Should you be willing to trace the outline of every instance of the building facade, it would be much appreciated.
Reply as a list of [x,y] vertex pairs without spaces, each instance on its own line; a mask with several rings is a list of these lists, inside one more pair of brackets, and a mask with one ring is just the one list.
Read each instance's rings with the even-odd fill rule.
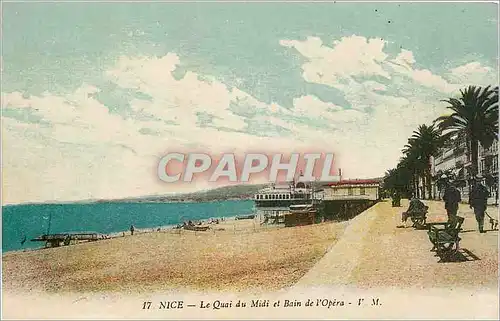
[[324,201],[345,200],[369,200],[374,201],[380,199],[379,191],[380,183],[378,180],[366,179],[355,179],[353,180],[345,180],[329,184],[328,183],[329,187],[324,189],[323,199]]
[[[432,184],[432,196],[436,199],[441,199],[444,187],[440,183],[440,178],[444,173],[451,179],[456,182],[457,187],[460,191],[462,196],[462,200],[467,201],[469,194],[469,187],[473,178],[471,169],[472,165],[471,156],[468,152],[469,149],[465,137],[457,137],[451,138],[439,152],[437,156],[431,159],[431,173],[434,178]],[[478,173],[482,176],[483,183],[490,191],[492,201],[497,198],[498,190],[498,140],[495,140],[490,148],[485,149],[479,144],[478,155]]]

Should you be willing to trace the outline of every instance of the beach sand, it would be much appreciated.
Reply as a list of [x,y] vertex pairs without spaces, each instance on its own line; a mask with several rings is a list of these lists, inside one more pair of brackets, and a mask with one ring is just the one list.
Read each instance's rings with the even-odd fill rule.
[[261,227],[256,220],[227,220],[218,224],[212,224],[210,231],[200,232],[173,229],[132,235],[70,246],[32,251],[7,253],[3,255],[3,290],[10,292],[28,291],[57,292],[141,292],[172,289],[234,291],[253,289],[257,291],[274,290],[292,285],[306,273],[326,252],[339,237],[346,223],[325,223],[316,225],[291,228]]

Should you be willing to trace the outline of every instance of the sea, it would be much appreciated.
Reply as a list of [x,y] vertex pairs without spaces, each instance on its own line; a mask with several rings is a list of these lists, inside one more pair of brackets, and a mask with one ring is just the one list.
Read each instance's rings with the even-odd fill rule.
[[44,246],[43,242],[31,242],[30,240],[47,232],[50,224],[50,233],[77,232],[94,232],[109,234],[128,231],[131,225],[138,229],[174,226],[187,220],[202,220],[212,218],[230,217],[254,213],[254,202],[250,200],[234,200],[199,203],[95,203],[81,204],[38,204],[8,205],[2,207],[2,252],[38,248]]

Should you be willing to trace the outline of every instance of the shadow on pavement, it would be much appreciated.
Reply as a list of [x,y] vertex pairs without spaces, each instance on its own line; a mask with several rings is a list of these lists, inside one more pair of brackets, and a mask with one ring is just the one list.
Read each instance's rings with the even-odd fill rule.
[[[470,229],[468,230],[464,230],[460,231],[460,233],[464,233],[475,232],[479,233],[480,232],[476,229]],[[499,230],[497,229],[486,229],[483,231],[488,232],[494,232]]]
[[454,253],[449,255],[442,256],[438,262],[439,263],[456,263],[474,261],[480,260],[480,258],[478,257],[473,253],[469,250],[465,248],[461,248],[461,249]]

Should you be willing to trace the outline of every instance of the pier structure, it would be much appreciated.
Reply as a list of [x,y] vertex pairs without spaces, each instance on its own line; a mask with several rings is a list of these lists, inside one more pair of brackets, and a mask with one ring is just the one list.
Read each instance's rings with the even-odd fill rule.
[[[325,220],[347,220],[357,215],[373,205],[380,200],[380,179],[351,179],[341,180],[333,182],[301,182],[293,181],[285,184],[277,185],[271,185],[255,194],[254,198],[257,215],[263,224],[285,224],[285,226],[290,226],[295,225],[286,222],[285,216],[304,216],[304,221],[311,221],[311,215],[302,213],[296,208],[303,206],[311,207],[315,213],[313,221],[318,222]],[[289,218],[289,222],[299,220],[295,217]]]
[[359,214],[373,205],[380,200],[380,179],[349,179],[336,182],[328,183],[324,186],[322,195],[323,197],[322,210],[326,219],[339,220],[347,220]]

